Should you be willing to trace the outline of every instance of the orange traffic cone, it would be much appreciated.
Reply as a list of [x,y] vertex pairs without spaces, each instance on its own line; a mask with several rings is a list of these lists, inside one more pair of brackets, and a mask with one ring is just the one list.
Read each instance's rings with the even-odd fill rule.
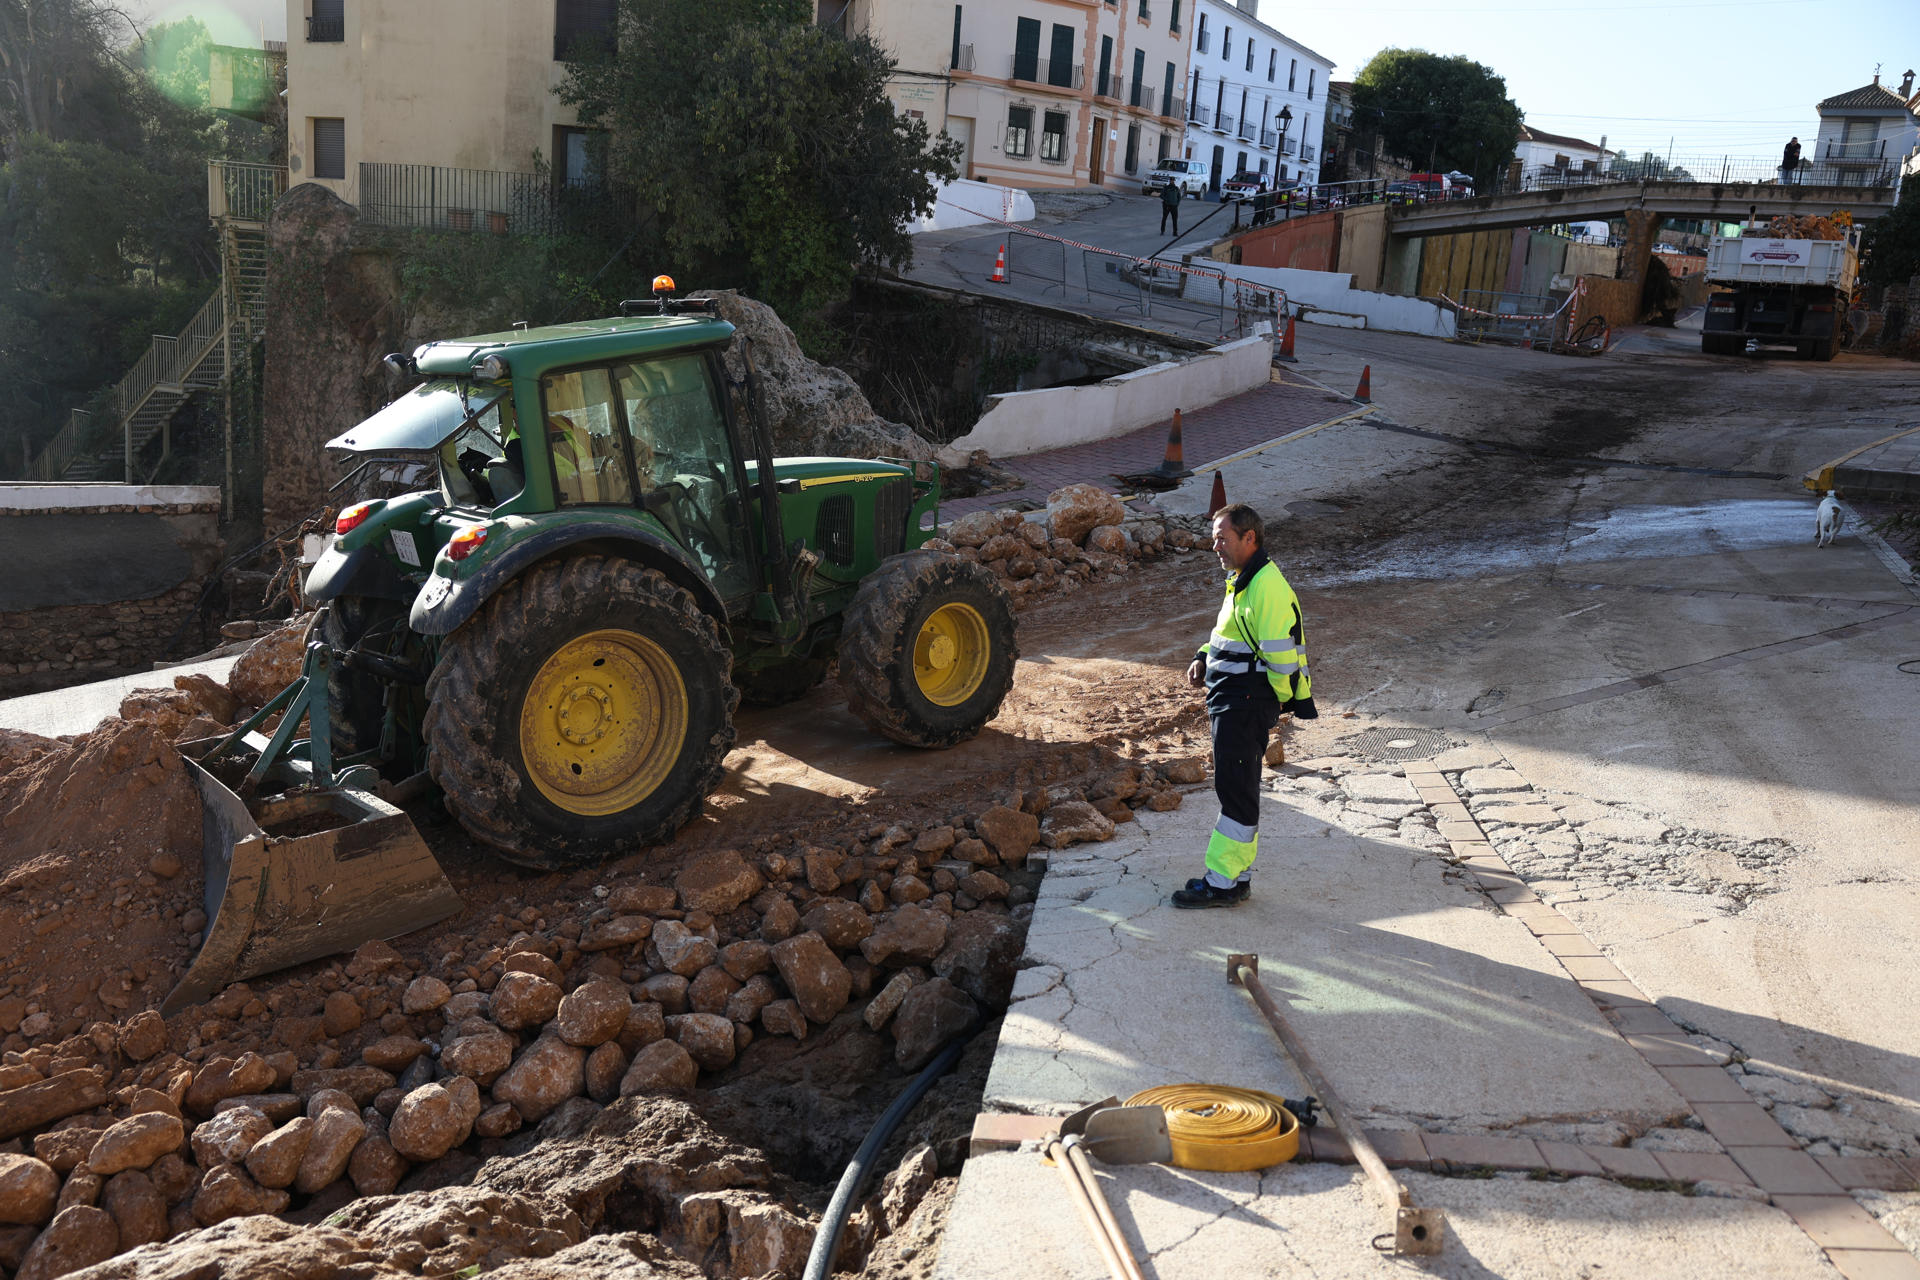
[[1207,516],[1210,521],[1223,507],[1227,506],[1222,472],[1217,470],[1214,475]]
[[1290,317],[1287,322],[1276,359],[1292,362],[1296,361],[1294,350],[1295,344],[1295,320]]
[[1353,397],[1358,403],[1370,403],[1370,365],[1365,365],[1356,391]]
[[1182,411],[1177,407],[1173,413],[1173,418],[1162,462],[1152,474],[1168,479],[1182,479],[1193,473],[1184,466],[1182,430]]
[[995,265],[990,279],[991,283],[1007,283],[1005,252],[1005,247],[1003,242],[999,247]]

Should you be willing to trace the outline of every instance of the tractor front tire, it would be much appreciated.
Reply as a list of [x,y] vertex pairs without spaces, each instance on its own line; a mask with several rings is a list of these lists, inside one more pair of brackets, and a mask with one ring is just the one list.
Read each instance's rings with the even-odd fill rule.
[[839,677],[850,709],[878,733],[906,745],[931,748],[947,748],[974,737],[996,714],[1013,681],[1017,650],[1011,602],[991,573],[977,564],[933,551],[917,550],[889,558],[863,581],[844,618],[839,651]]
[[732,715],[740,696],[728,680],[731,655],[714,620],[699,609],[691,595],[658,572],[618,558],[587,555],[539,564],[502,589],[448,639],[428,686],[428,767],[461,825],[512,861],[545,869],[571,869],[669,839],[700,812],[735,738]]
[[[375,749],[380,745],[386,705],[385,682],[369,672],[352,669],[337,655],[329,670],[327,683],[329,734],[334,759]],[[405,629],[405,606],[397,602],[357,596],[342,596],[328,602],[320,616],[319,637],[339,656],[355,648],[375,626],[398,618],[401,629]]]

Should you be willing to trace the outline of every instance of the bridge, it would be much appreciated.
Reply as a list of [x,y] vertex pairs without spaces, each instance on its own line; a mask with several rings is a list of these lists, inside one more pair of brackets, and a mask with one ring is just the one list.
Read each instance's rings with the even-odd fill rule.
[[1838,210],[1851,212],[1856,222],[1877,217],[1894,208],[1895,186],[1783,185],[1777,182],[1724,183],[1632,180],[1572,185],[1514,193],[1390,208],[1387,228],[1390,236],[1409,237],[1548,225],[1651,215],[1653,224],[1666,218],[1735,222],[1792,213],[1823,215]]

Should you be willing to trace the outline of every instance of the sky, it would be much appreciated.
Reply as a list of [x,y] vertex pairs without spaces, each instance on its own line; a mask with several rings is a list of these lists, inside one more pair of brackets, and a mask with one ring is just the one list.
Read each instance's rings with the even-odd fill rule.
[[[1530,124],[1637,155],[1645,150],[1690,159],[1775,156],[1790,135],[1809,143],[1817,126],[1816,102],[1869,83],[1878,62],[1883,81],[1897,87],[1905,69],[1920,69],[1920,0],[1668,0],[1625,0],[1609,5],[1543,0],[1259,0],[1259,19],[1336,62],[1335,79],[1350,80],[1379,49],[1396,45],[1470,57],[1499,73]],[[221,42],[239,44],[286,37],[286,0],[126,0],[136,17],[154,20],[192,14],[209,23]]]
[[1920,70],[1920,0],[1625,0],[1612,4],[1514,0],[1344,0],[1337,5],[1318,0],[1260,0],[1258,19],[1336,62],[1335,80],[1351,80],[1380,48],[1399,46],[1467,56],[1500,74],[1530,126],[1598,143],[1605,134],[1608,149],[1683,157],[1776,156],[1791,135],[1809,144],[1817,127],[1816,102],[1870,83],[1879,62],[1882,81],[1897,88],[1906,69]]

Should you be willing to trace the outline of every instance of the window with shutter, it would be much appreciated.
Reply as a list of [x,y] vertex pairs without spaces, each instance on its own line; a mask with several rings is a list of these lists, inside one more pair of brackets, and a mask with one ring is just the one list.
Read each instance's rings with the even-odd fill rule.
[[312,0],[311,13],[308,19],[307,38],[308,42],[340,42],[344,40],[344,0]]
[[578,54],[600,49],[612,52],[615,38],[618,0],[556,0],[554,46],[554,60],[566,61]]
[[344,118],[312,118],[312,138],[313,178],[343,180],[345,176],[344,133]]
[[1037,19],[1016,18],[1016,40],[1013,60],[1012,79],[1032,82],[1038,79],[1039,51],[1041,24]]
[[1069,88],[1074,87],[1073,73],[1076,33],[1072,27],[1062,24],[1052,26],[1050,54],[1045,81],[1050,85]]
[[1011,157],[1021,158],[1031,155],[1031,133],[1033,112],[1031,107],[1009,107],[1006,134],[1006,154]]

